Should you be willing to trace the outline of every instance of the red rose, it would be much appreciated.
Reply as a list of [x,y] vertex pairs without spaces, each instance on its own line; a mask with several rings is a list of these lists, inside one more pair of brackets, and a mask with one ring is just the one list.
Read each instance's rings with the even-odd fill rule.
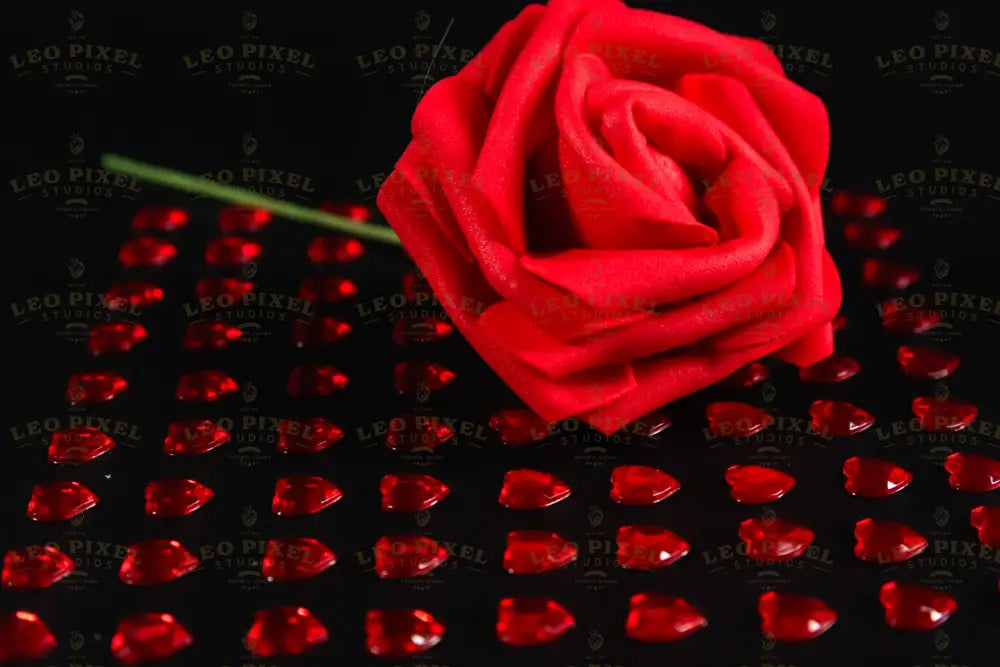
[[530,5],[506,25],[469,65],[429,89],[412,119],[413,139],[379,193],[378,205],[463,335],[528,406],[548,421],[578,416],[608,434],[656,408],[712,384],[748,362],[770,355],[801,366],[813,363],[832,353],[832,320],[840,306],[840,280],[825,247],[819,191],[828,158],[829,125],[823,102],[788,79],[778,60],[762,42],[719,33],[691,21],[651,11],[630,9],[616,0],[554,0],[548,6]]

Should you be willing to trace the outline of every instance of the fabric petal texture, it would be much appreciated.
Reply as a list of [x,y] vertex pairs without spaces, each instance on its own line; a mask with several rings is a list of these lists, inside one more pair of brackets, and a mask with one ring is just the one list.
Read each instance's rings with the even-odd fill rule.
[[[530,5],[504,27],[460,73],[437,82],[420,101],[411,124],[413,138],[378,194],[378,205],[462,335],[527,406],[547,422],[578,416],[608,435],[652,410],[717,382],[746,364],[768,355],[803,367],[833,353],[832,321],[841,306],[839,273],[826,250],[819,193],[829,153],[829,123],[822,101],[790,80],[766,45],[659,12],[629,8],[618,0],[553,0],[546,5]],[[461,304],[483,303],[475,312]]]

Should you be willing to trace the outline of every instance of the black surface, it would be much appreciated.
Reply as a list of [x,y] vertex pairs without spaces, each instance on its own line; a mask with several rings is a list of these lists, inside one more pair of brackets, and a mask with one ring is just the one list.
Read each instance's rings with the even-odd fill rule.
[[[443,644],[410,664],[447,666],[524,664],[568,667],[673,664],[750,665],[993,665],[991,629],[1000,621],[999,559],[980,552],[967,512],[990,498],[951,491],[940,463],[949,451],[998,451],[995,342],[1000,316],[956,307],[943,315],[953,328],[930,341],[962,355],[960,371],[940,383],[906,380],[894,363],[896,345],[917,339],[883,334],[874,306],[888,295],[859,286],[861,254],[844,248],[838,218],[828,216],[829,244],[841,270],[849,327],[837,335],[838,351],[860,360],[862,373],[840,386],[803,386],[788,367],[773,362],[770,382],[743,391],[704,391],[666,409],[676,424],[651,444],[634,437],[608,444],[586,428],[554,437],[547,446],[516,451],[500,447],[486,424],[493,411],[521,405],[460,337],[420,349],[400,349],[390,339],[392,309],[369,322],[357,308],[400,293],[401,274],[413,267],[399,250],[368,243],[364,259],[336,270],[359,284],[359,300],[337,309],[355,328],[354,336],[326,351],[300,351],[291,346],[289,313],[242,314],[271,335],[222,353],[184,353],[180,344],[196,279],[209,274],[202,258],[205,242],[218,235],[214,206],[144,186],[134,199],[88,194],[85,215],[66,215],[61,192],[21,199],[16,191],[31,172],[96,167],[101,152],[112,151],[200,173],[252,166],[306,174],[315,192],[274,192],[309,203],[374,196],[374,174],[387,174],[409,139],[409,118],[420,91],[406,87],[410,73],[363,74],[356,58],[378,49],[438,42],[453,19],[444,43],[477,51],[519,3],[366,3],[351,7],[257,8],[254,30],[241,29],[242,8],[218,9],[136,5],[121,10],[80,8],[84,26],[74,33],[64,10],[40,4],[18,6],[3,23],[4,55],[81,41],[139,52],[139,76],[89,77],[97,86],[75,95],[39,71],[22,77],[6,59],[4,245],[7,297],[4,388],[3,549],[51,540],[75,557],[82,573],[45,591],[0,594],[0,609],[28,608],[42,615],[61,644],[44,665],[111,665],[108,643],[121,616],[137,611],[170,611],[194,633],[195,645],[164,665],[367,665],[361,624],[367,608],[399,604],[425,608],[448,625]],[[644,5],[699,20],[719,29],[830,53],[831,71],[791,73],[829,105],[833,137],[828,187],[872,188],[895,173],[946,166],[995,174],[1000,66],[955,76],[946,95],[903,71],[882,77],[875,55],[935,42],[998,48],[996,16],[979,7],[942,5],[948,25],[934,9],[804,3],[794,7],[731,6],[713,2],[667,2]],[[106,315],[99,309],[45,310],[47,321],[19,322],[13,306],[47,294],[98,293],[126,274],[115,259],[137,206],[166,200],[191,208],[194,223],[177,234],[178,260],[153,274],[169,296],[140,318],[153,332],[149,340],[124,356],[94,361],[79,338],[65,335],[66,321],[88,323]],[[951,193],[952,205],[932,205],[930,192],[903,191],[890,200],[890,219],[904,229],[903,239],[887,255],[921,268],[921,281],[908,294],[960,293],[1000,299],[994,261],[999,190]],[[772,510],[815,530],[819,556],[772,568],[715,557],[736,539],[738,522],[762,510],[730,501],[722,474],[728,465],[764,461],[793,473],[799,484]],[[199,458],[174,460],[161,453],[167,423],[176,417],[325,416],[349,432],[341,444],[310,458],[281,457],[269,432],[257,451],[238,451],[261,433],[236,433],[232,444]],[[191,77],[182,58],[204,48],[250,40],[296,48],[313,55],[312,76],[272,75],[255,95],[238,92],[210,73]],[[103,416],[129,424],[140,434],[103,458],[74,470],[45,462],[46,436],[21,438],[29,422]],[[304,604],[331,630],[331,641],[295,659],[252,659],[240,643],[257,608],[280,603]],[[822,597],[841,615],[836,626],[813,643],[774,646],[761,639],[755,598],[772,586]],[[577,628],[549,647],[514,650],[495,641],[496,600],[507,594],[551,595],[577,616]],[[708,616],[710,627],[675,646],[644,646],[623,636],[628,597],[644,590],[681,594]],[[410,530],[457,544],[458,557],[419,585],[376,579],[366,558],[379,535]],[[881,616],[877,588],[891,578],[938,584],[958,598],[961,610],[939,630],[915,635],[889,630]],[[368,434],[372,424],[415,409],[470,421],[486,439],[459,437],[430,460],[400,457]],[[116,580],[121,555],[128,544],[148,536],[177,538],[204,560],[203,569],[166,586],[139,590]],[[272,586],[240,572],[259,570],[259,549],[269,537],[314,536],[335,549],[341,562],[312,581]],[[504,534],[516,527],[550,528],[582,544],[581,560],[561,572],[518,578],[500,572]],[[690,539],[692,554],[657,573],[623,572],[614,566],[614,535],[619,524],[659,523]],[[260,235],[265,251],[253,279],[264,292],[293,296],[306,274],[305,250],[315,230],[279,220]],[[932,540],[926,556],[890,569],[854,559],[852,524],[865,516],[901,519]],[[420,469],[451,485],[453,495],[419,519],[379,511],[377,482],[385,472]],[[99,494],[102,503],[79,522],[35,524],[23,512],[33,483],[56,478],[80,480]],[[505,469],[523,466],[554,472],[573,487],[572,498],[542,512],[510,513],[495,502]],[[346,492],[343,501],[314,517],[281,520],[269,512],[274,479],[301,471],[324,475]],[[755,403],[786,419],[751,442],[708,441],[702,432],[704,403],[723,396]],[[912,487],[890,499],[869,502],[844,493],[840,468],[845,458],[863,453],[893,459],[917,475]],[[607,498],[609,471],[621,463],[649,463],[672,473],[684,486],[676,496],[649,508],[620,508]],[[877,416],[876,427],[855,438],[825,441],[788,430],[816,398],[848,399]],[[207,507],[184,519],[161,521],[143,516],[142,489],[151,478],[192,475],[218,492]],[[942,391],[980,406],[980,419],[966,433],[942,436],[908,431],[912,397]],[[181,407],[171,396],[181,370],[220,367],[258,390],[253,402],[236,395],[204,408]],[[397,398],[391,387],[391,366],[404,358],[429,358],[457,371],[460,380],[423,403]],[[69,373],[99,366],[120,370],[132,384],[125,396],[105,406],[69,411],[62,396]],[[314,357],[336,365],[352,378],[349,388],[324,401],[291,401],[283,386],[294,364]],[[413,14],[421,8],[432,18],[428,28],[419,31]],[[73,133],[85,142],[75,156],[68,147]],[[761,18],[766,9],[777,19],[769,32]],[[247,134],[258,144],[249,156],[242,146]],[[85,268],[71,277],[73,258]],[[888,436],[898,421],[906,433]]]

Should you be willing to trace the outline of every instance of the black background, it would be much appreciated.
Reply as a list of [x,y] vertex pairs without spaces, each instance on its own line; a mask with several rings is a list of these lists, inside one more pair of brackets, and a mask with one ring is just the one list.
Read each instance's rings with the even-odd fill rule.
[[[254,29],[240,27],[245,7],[136,5],[78,9],[84,26],[73,32],[66,7],[26,3],[7,9],[1,28],[4,57],[75,40],[138,52],[142,65],[137,76],[89,76],[97,86],[75,95],[38,70],[24,77],[5,59],[3,203],[7,365],[4,372],[3,549],[52,540],[79,559],[81,574],[44,591],[0,594],[0,609],[33,609],[50,625],[60,646],[42,665],[111,665],[108,643],[119,618],[138,611],[170,611],[192,631],[196,645],[164,664],[229,665],[367,664],[362,626],[365,609],[403,604],[427,609],[448,626],[443,643],[411,664],[447,666],[528,664],[567,667],[672,664],[753,665],[994,665],[991,630],[1000,620],[999,561],[946,553],[976,540],[967,511],[989,499],[950,490],[940,463],[950,450],[990,452],[1000,441],[985,434],[998,419],[994,345],[1000,316],[949,309],[950,334],[923,341],[959,353],[963,366],[943,383],[905,380],[894,363],[896,346],[909,340],[882,332],[874,305],[891,295],[860,286],[861,254],[843,246],[840,220],[828,215],[829,244],[841,271],[849,326],[838,334],[837,350],[861,361],[862,373],[842,385],[801,385],[792,369],[769,361],[773,376],[763,388],[706,391],[667,407],[675,425],[650,444],[632,436],[602,443],[587,429],[555,436],[543,447],[513,451],[499,446],[492,431],[482,439],[459,436],[432,460],[405,459],[360,434],[404,411],[428,411],[485,425],[494,411],[521,404],[458,336],[417,350],[392,345],[388,312],[372,320],[359,314],[374,299],[399,293],[402,274],[413,267],[400,250],[368,243],[364,259],[336,270],[359,284],[359,298],[334,310],[354,325],[354,336],[326,351],[298,351],[290,343],[291,318],[263,322],[270,337],[220,353],[184,353],[180,344],[196,279],[210,274],[202,258],[205,241],[217,236],[216,205],[146,186],[135,200],[94,198],[96,209],[79,218],[64,215],[53,198],[19,199],[9,180],[69,164],[96,167],[101,152],[115,152],[197,173],[238,167],[242,159],[307,175],[316,188],[305,203],[365,199],[374,174],[388,173],[409,139],[409,120],[420,91],[403,86],[412,74],[363,74],[356,56],[417,42],[443,43],[477,51],[521,3],[370,3],[254,8]],[[899,48],[944,42],[1000,49],[996,12],[973,4],[932,7],[807,3],[791,6],[662,1],[635,5],[693,18],[717,29],[830,53],[833,67],[822,76],[786,60],[794,79],[824,98],[832,121],[831,187],[872,189],[876,179],[940,164],[997,174],[999,72],[956,73],[948,95],[921,86],[928,77],[880,73],[875,56]],[[127,274],[115,260],[138,205],[174,202],[191,210],[194,224],[177,233],[178,260],[153,274],[168,298],[139,319],[152,330],[150,340],[121,357],[93,360],[84,342],[61,335],[65,321],[19,321],[16,304],[47,293],[100,292]],[[777,588],[820,596],[841,615],[829,633],[808,644],[774,646],[761,639],[755,599],[773,581],[754,564],[709,563],[721,546],[737,544],[736,525],[761,511],[731,502],[721,475],[728,465],[758,461],[778,465],[797,477],[798,487],[772,507],[778,515],[810,526],[827,558],[778,567]],[[831,442],[789,433],[778,454],[757,451],[761,442],[708,442],[702,432],[704,403],[723,397],[746,400],[785,418],[803,417],[815,398],[848,399],[876,415],[878,428],[909,419],[910,400],[936,391],[976,403],[981,419],[964,435],[943,437],[917,433],[883,439],[878,430]],[[887,255],[921,269],[921,281],[907,293],[955,292],[1000,298],[994,263],[999,202],[983,191],[957,196],[953,214],[938,216],[904,192],[890,200],[889,218],[905,231]],[[203,569],[165,586],[139,590],[117,581],[118,559],[86,553],[88,542],[125,546],[145,537],[174,537],[194,551],[283,535],[315,536],[338,552],[339,564],[312,580],[295,584],[231,583],[239,571],[260,569],[253,555],[205,558]],[[161,441],[173,418],[262,416],[324,416],[342,426],[349,436],[322,454],[296,459],[275,454],[273,440],[240,458],[237,441],[198,459],[168,459]],[[312,76],[269,76],[256,95],[236,92],[220,76],[191,76],[182,58],[199,50],[246,40],[283,45],[313,54]],[[58,468],[45,462],[46,437],[19,439],[27,422],[86,413],[136,424],[141,439],[79,469]],[[425,584],[379,580],[361,560],[381,534],[414,531],[469,547],[486,565],[456,557]],[[304,604],[330,629],[331,641],[297,658],[255,660],[240,644],[256,609],[271,604]],[[577,628],[549,647],[514,650],[496,641],[494,629],[497,599],[508,594],[551,595],[576,615]],[[628,597],[643,590],[681,594],[709,617],[709,628],[674,646],[643,646],[623,636]],[[877,598],[880,583],[892,578],[937,583],[957,597],[961,610],[938,631],[912,635],[887,628]],[[549,528],[584,545],[580,564],[538,577],[507,576],[499,569],[505,533],[514,527]],[[853,557],[852,524],[866,515],[904,520],[932,540],[927,557],[892,569],[863,563]],[[615,529],[626,522],[663,524],[691,541],[692,554],[660,573],[623,572],[613,566]],[[302,277],[318,272],[304,260],[313,229],[279,220],[260,235],[265,250],[253,279],[261,291],[295,295]],[[389,516],[378,510],[378,479],[388,471],[425,469],[450,485],[453,493],[418,524],[412,516]],[[554,472],[574,488],[572,498],[544,511],[514,514],[495,503],[504,470],[523,466]],[[34,524],[23,513],[33,483],[56,478],[80,480],[102,499],[78,524]],[[842,488],[841,462],[856,453],[888,457],[916,473],[911,489],[882,502],[852,498]],[[275,477],[304,472],[326,476],[346,492],[340,504],[310,518],[278,519],[268,510]],[[607,500],[608,476],[615,464],[655,464],[682,481],[682,492],[655,507],[622,509]],[[160,521],[143,516],[142,489],[151,478],[193,475],[218,493],[208,506],[183,520]],[[180,370],[223,368],[259,391],[251,402],[238,395],[204,408],[180,406],[171,398]],[[456,370],[459,381],[422,404],[392,394],[391,367],[402,358],[430,359]],[[107,406],[67,411],[63,395],[69,373],[102,366],[122,372],[132,385],[126,394]],[[283,391],[290,368],[306,359],[325,359],[351,376],[350,387],[327,400],[293,402]],[[67,143],[75,133],[85,141],[83,151],[71,156]],[[248,133],[258,144],[250,156],[240,146]],[[74,257],[86,268],[74,278],[67,269]],[[431,18],[423,31],[414,19],[420,9]],[[947,137],[948,150],[934,152],[937,137]],[[763,12],[777,19],[766,31]]]

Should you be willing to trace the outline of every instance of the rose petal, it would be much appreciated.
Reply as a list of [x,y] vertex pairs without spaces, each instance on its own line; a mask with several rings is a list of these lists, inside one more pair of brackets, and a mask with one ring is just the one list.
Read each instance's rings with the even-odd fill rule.
[[[629,78],[651,82],[662,88],[673,89],[680,77],[698,72],[726,75],[743,82],[777,134],[782,138],[782,144],[803,176],[811,195],[818,195],[826,167],[829,149],[829,124],[823,101],[786,77],[783,68],[775,66],[775,58],[766,56],[762,51],[766,46],[749,46],[747,38],[734,38],[689,20],[653,11],[626,8],[617,4],[602,13],[602,21],[582,21],[566,47],[572,53],[588,52],[591,44],[620,44],[630,46],[632,54],[645,50],[647,63],[654,54],[657,66],[637,67],[629,73]],[[612,68],[616,52],[598,52]]]
[[[640,361],[634,364],[635,389],[599,408],[587,412],[578,416],[608,435],[614,432],[613,425],[627,423],[663,405],[688,395],[725,377],[747,363],[762,358],[810,333],[810,326],[803,320],[781,335],[763,344],[726,351],[719,351],[712,348],[696,352],[688,350],[680,354],[669,354]],[[824,272],[825,277],[834,281],[825,287],[832,292],[837,291],[836,270]]]
[[[581,178],[564,181],[571,212],[574,216],[577,244],[585,247],[604,249],[682,247],[714,244],[718,238],[715,230],[697,221],[683,201],[662,188],[661,177],[650,183],[643,182],[627,171],[617,159],[598,142],[591,129],[590,119],[603,117],[599,112],[593,112],[587,91],[596,83],[610,79],[610,72],[598,57],[586,53],[567,62],[555,96],[555,116],[559,131],[559,157],[564,173],[601,174],[597,179]],[[680,126],[674,134],[701,148],[695,154],[699,156],[703,170],[717,170],[725,156],[725,148],[719,136],[703,122],[686,115],[670,119]]]
[[780,307],[791,296],[795,282],[793,251],[786,244],[780,241],[766,262],[749,276],[703,299],[697,299],[639,322],[603,333],[599,332],[568,345],[558,340],[525,335],[536,328],[534,321],[508,302],[500,302],[486,309],[480,321],[481,325],[491,331],[522,360],[555,378],[596,366],[612,363],[623,363],[696,343],[705,337],[748,322],[756,322],[764,311]]
[[[544,257],[525,255],[520,264],[539,277],[564,288],[580,298],[593,303],[597,296],[609,295],[612,303],[624,302],[626,306],[638,309],[701,295],[719,289],[744,277],[762,264],[777,239],[781,221],[776,201],[763,177],[746,161],[741,158],[733,161],[720,177],[731,182],[719,196],[710,200],[718,215],[745,234],[723,244],[680,250],[571,250]],[[598,285],[601,295],[594,294]]]
[[[746,330],[735,330],[722,335],[713,343],[717,348],[726,349],[757,344],[769,338],[768,326],[771,332],[795,325],[789,318],[806,317],[811,324],[820,324],[832,305],[824,295],[826,254],[821,212],[818,197],[813,195],[788,151],[778,139],[762,109],[754,102],[759,100],[751,89],[730,78],[714,75],[686,75],[678,82],[678,91],[737,130],[744,137],[787,179],[796,195],[795,206],[782,217],[781,235],[795,248],[797,281],[796,292],[801,303],[816,302],[820,304],[785,310],[761,325],[748,336]],[[835,292],[839,309],[839,278]],[[825,148],[822,162],[825,169]],[[835,316],[835,309],[828,318]]]
[[487,294],[492,292],[477,267],[461,261],[439,227],[425,224],[420,217],[412,214],[412,202],[416,193],[405,179],[388,181],[379,192],[377,202],[380,211],[389,219],[394,221],[393,227],[403,243],[420,262],[420,267],[449,316],[461,333],[498,375],[538,414],[561,415],[554,420],[564,419],[584,409],[595,407],[631,391],[635,384],[630,363],[598,367],[560,380],[552,380],[508,352],[493,335],[479,324],[478,314],[460,306],[462,296]]
[[[479,150],[477,132],[485,132],[486,117],[481,93],[458,77],[450,77],[437,83],[425,96],[415,113],[413,122],[414,140],[382,187],[396,191],[396,203],[407,215],[418,218],[425,224],[433,218],[461,257],[455,261],[476,262],[491,287],[506,299],[517,302],[527,312],[543,312],[552,300],[562,301],[565,293],[540,280],[521,267],[518,257],[503,241],[504,233],[492,208],[476,184],[461,175],[470,173]],[[565,306],[559,316],[539,323],[549,334],[568,340],[586,334],[594,322],[603,321],[602,327],[611,328],[649,315],[641,312],[629,317],[603,317],[581,304]],[[461,230],[464,243],[458,238],[456,227]],[[470,111],[471,106],[481,111]],[[432,169],[425,165],[438,165]]]
[[525,157],[535,151],[530,139],[546,133],[535,126],[539,123],[551,125],[554,121],[551,114],[541,113],[542,104],[559,75],[563,49],[577,25],[591,6],[606,6],[605,0],[577,0],[570,2],[554,2],[547,5],[541,19],[511,68],[496,101],[489,129],[482,144],[482,158],[476,165],[475,179],[480,185],[482,194],[490,203],[503,230],[507,244],[515,254],[521,254],[526,250],[524,224]]

